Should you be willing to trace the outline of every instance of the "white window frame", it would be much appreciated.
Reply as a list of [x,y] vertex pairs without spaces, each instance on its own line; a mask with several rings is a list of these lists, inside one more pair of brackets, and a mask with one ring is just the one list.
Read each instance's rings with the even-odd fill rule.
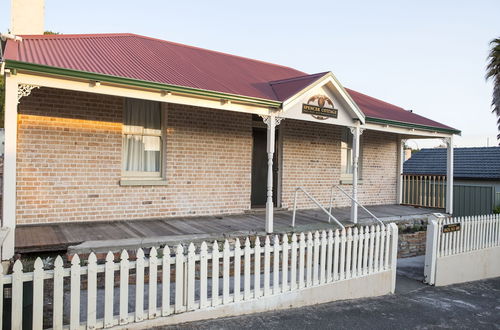
[[[154,102],[159,104],[161,126],[160,124],[160,134],[139,134],[142,136],[156,136],[160,137],[160,171],[158,172],[124,171],[123,166],[125,159],[125,150],[122,143],[121,162],[121,185],[136,185],[142,183],[146,183],[150,182],[154,184],[156,182],[162,182],[165,180],[166,140],[166,132],[167,104],[154,101],[145,100],[149,102]],[[124,98],[123,105],[122,128],[122,141],[123,141],[125,121],[126,98]]]
[[[353,177],[353,173],[347,173],[343,171],[343,168],[347,168],[347,160],[344,155],[348,154],[343,152],[342,153],[343,149],[351,150],[351,167],[353,167],[353,156],[352,152],[353,140],[354,136],[351,132],[349,127],[342,127],[340,139],[341,156],[340,171],[341,171],[340,175],[340,179],[341,183],[352,184]],[[363,149],[363,139],[360,135],[359,151],[358,166],[358,179],[360,180],[362,179]],[[349,141],[345,142],[344,138],[345,134],[350,140],[351,147],[349,149]]]

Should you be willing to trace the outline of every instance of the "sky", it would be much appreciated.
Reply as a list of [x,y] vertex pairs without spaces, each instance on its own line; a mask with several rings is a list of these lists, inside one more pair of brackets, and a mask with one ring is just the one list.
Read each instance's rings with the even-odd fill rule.
[[[66,34],[75,33],[101,33],[124,32],[135,33],[285,65],[310,73],[332,71],[344,86],[397,105],[461,130],[463,136],[456,139],[456,146],[496,145],[496,118],[491,112],[492,84],[485,81],[485,70],[490,40],[500,36],[500,0],[463,1],[459,0],[379,1],[273,1],[269,0],[235,1],[160,1],[94,0],[78,1],[46,0],[45,29]],[[7,32],[10,24],[10,0],[1,0],[0,5],[0,32]],[[441,142],[417,140],[418,147],[430,146]]]

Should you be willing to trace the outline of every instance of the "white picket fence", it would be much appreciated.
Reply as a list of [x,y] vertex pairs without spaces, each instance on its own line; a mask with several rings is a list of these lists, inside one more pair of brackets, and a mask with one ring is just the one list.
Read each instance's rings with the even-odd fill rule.
[[[456,218],[450,217],[440,217],[430,222],[427,231],[426,257],[425,266],[425,274],[426,282],[430,284],[435,284],[436,270],[436,264],[440,258],[468,253],[469,252],[482,250],[494,247],[500,247],[500,214],[494,215],[487,215],[460,217]],[[455,229],[450,231],[451,227]]]
[[[0,276],[0,295],[4,292],[3,287],[12,285],[12,307],[11,320],[13,329],[20,329],[23,318],[23,289],[27,283],[32,282],[33,291],[32,320],[33,330],[45,327],[77,329],[90,329],[105,328],[149,320],[165,316],[240,302],[251,304],[256,303],[264,298],[340,281],[367,276],[395,268],[397,251],[397,226],[391,224],[387,226],[374,226],[335,231],[307,233],[269,237],[265,237],[264,244],[257,237],[253,243],[247,237],[242,246],[238,238],[232,243],[226,240],[222,245],[215,241],[210,245],[204,242],[197,248],[192,242],[186,249],[180,244],[172,250],[167,246],[159,250],[151,248],[147,259],[142,249],[137,250],[134,261],[125,250],[121,253],[120,261],[116,261],[113,253],[109,252],[104,263],[100,264],[93,252],[89,256],[85,267],[77,254],[73,256],[70,267],[65,268],[61,256],[57,257],[52,270],[45,270],[41,258],[36,259],[33,272],[23,273],[23,266],[20,260],[15,262],[12,274]],[[1,295],[0,302],[5,300]]]

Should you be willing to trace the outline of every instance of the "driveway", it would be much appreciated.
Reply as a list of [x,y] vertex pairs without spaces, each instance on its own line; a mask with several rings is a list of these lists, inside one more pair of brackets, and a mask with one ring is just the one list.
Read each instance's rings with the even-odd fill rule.
[[443,287],[433,287],[425,285],[420,281],[423,262],[423,257],[418,257],[399,260],[396,294],[381,297],[337,302],[288,310],[197,322],[162,328],[161,329],[315,329],[426,329],[433,328],[464,329],[500,329],[500,278],[486,280]]

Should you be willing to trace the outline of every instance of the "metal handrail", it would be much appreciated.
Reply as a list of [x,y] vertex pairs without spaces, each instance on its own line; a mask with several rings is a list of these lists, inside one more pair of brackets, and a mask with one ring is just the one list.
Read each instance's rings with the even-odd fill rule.
[[328,223],[330,223],[330,219],[333,219],[342,229],[346,228],[341,224],[339,220],[334,217],[331,213],[331,209],[330,207],[330,212],[325,209],[320,203],[303,188],[301,187],[297,187],[295,191],[294,200],[293,212],[292,221],[292,227],[295,227],[296,209],[298,192],[301,191],[311,200],[322,210],[329,216],[328,221]]
[[376,220],[382,224],[384,226],[385,226],[384,222],[383,222],[371,212],[362,205],[356,200],[352,197],[344,190],[339,186],[337,185],[333,185],[331,189],[330,207],[329,208],[330,213],[333,206],[333,194],[334,188],[338,188],[341,192],[354,202],[364,210]]

